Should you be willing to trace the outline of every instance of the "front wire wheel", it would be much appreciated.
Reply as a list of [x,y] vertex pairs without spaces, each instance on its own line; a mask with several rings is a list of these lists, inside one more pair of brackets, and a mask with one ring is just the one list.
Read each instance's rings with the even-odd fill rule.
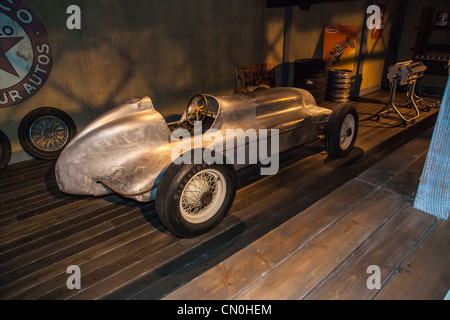
[[165,171],[158,185],[155,202],[157,215],[162,224],[170,231],[174,234],[180,237],[193,237],[206,233],[212,229],[222,221],[230,209],[235,197],[237,187],[236,176],[233,166],[229,165],[220,165],[216,164],[208,165],[206,163],[198,164],[181,164],[177,165],[172,163]]
[[220,171],[213,169],[207,169],[198,173],[189,180],[182,192],[180,202],[180,212],[185,220],[191,223],[201,223],[210,219],[219,209],[223,203],[226,193],[226,182],[225,178]]

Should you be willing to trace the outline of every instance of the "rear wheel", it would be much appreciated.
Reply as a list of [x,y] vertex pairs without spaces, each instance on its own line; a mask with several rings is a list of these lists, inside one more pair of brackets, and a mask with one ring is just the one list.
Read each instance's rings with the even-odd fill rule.
[[205,233],[213,228],[222,221],[230,209],[234,199],[236,191],[236,179],[234,170],[231,166],[223,165],[208,165],[204,163],[202,164],[170,165],[164,174],[158,186],[156,198],[156,207],[158,217],[164,226],[177,236],[184,237],[193,237]]
[[342,103],[335,108],[330,116],[328,123],[325,142],[327,151],[330,158],[342,158],[349,154],[353,147],[357,137],[358,129],[358,123],[359,123],[357,111],[353,105],[348,103]]

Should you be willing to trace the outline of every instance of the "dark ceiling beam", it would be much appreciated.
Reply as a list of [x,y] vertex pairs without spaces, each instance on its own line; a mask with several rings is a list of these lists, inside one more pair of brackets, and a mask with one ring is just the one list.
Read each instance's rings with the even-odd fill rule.
[[297,6],[302,10],[309,10],[309,9],[312,4],[323,3],[343,2],[344,1],[357,1],[355,0],[267,0],[266,8],[270,8],[287,7],[293,6]]

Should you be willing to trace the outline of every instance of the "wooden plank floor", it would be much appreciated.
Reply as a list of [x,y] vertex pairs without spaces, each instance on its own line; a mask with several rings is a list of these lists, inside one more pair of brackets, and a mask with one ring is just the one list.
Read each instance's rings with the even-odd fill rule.
[[[413,208],[411,204],[424,163],[431,134],[431,129],[361,174],[299,214],[166,297],[168,299],[261,299],[265,300],[290,299],[443,299],[450,288],[450,222],[445,220],[436,221],[436,217]],[[373,271],[368,270],[368,266],[376,266],[380,269],[379,288],[368,287],[367,282]]]
[[[373,118],[387,101],[388,92],[379,91],[360,98],[355,104],[360,115],[360,131],[355,150],[345,159],[330,161],[321,142],[291,150],[281,155],[279,174],[261,178],[257,165],[238,173],[239,190],[230,213],[220,225],[209,233],[193,239],[182,239],[175,237],[162,226],[156,217],[154,203],[141,204],[114,196],[99,198],[73,196],[61,194],[56,186],[53,162],[33,160],[9,166],[0,173],[0,299],[159,299],[213,267],[284,223],[357,176],[432,126],[436,118],[437,109],[422,113],[416,123],[403,128],[397,120],[382,119],[378,122]],[[69,290],[66,285],[67,269],[71,265],[78,265],[81,271],[81,290]],[[364,192],[370,192],[371,183],[365,183],[354,197],[365,197]],[[392,188],[408,189],[409,185],[390,178]],[[334,214],[347,212],[350,208],[342,208]],[[332,108],[337,104],[328,102],[323,106]],[[314,230],[319,224],[312,224]],[[402,202],[394,197],[393,201]]]

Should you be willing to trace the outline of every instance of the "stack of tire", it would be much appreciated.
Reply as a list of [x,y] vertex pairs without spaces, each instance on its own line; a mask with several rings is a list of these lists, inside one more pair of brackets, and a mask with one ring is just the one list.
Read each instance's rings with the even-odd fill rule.
[[326,90],[326,71],[325,67],[326,63],[325,60],[319,59],[299,59],[294,62],[293,86],[299,88],[309,91],[312,94],[316,101],[316,104],[320,104],[324,102],[325,98]]
[[328,70],[327,100],[334,102],[345,102],[349,101],[350,91],[351,85],[353,80],[352,77],[352,73],[350,70],[340,69],[335,69],[333,70]]

